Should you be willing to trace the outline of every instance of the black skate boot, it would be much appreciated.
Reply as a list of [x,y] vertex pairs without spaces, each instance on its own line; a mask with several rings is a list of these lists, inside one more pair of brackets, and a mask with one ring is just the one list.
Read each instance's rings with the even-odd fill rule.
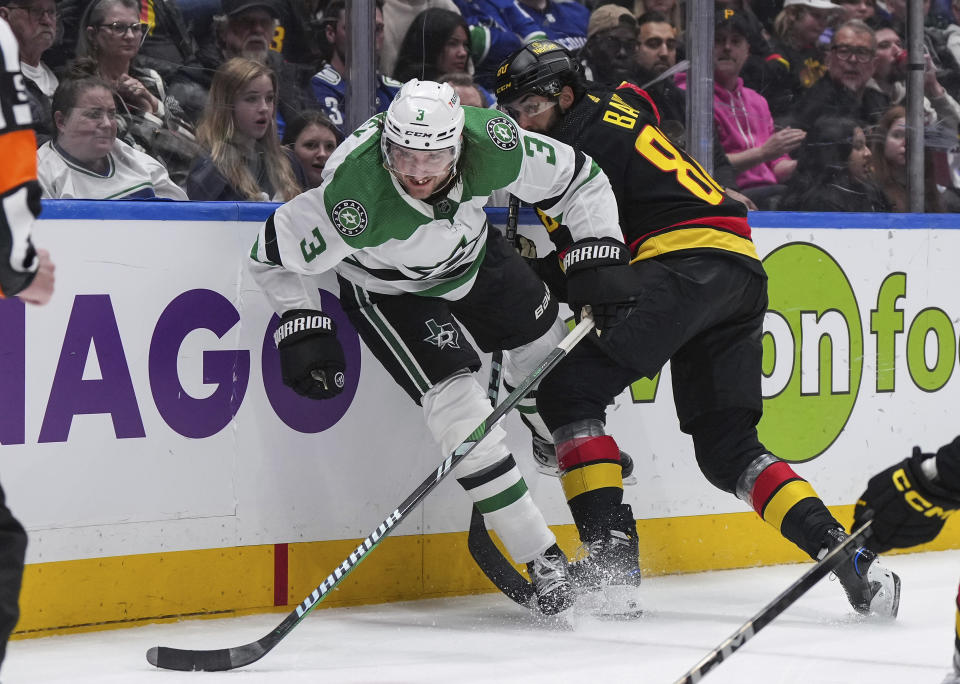
[[960,684],[960,650],[955,649],[952,664],[953,664],[952,671],[946,675],[940,684]]
[[535,591],[535,603],[540,612],[545,615],[555,615],[569,608],[574,603],[574,592],[569,578],[567,558],[558,546],[554,544],[534,560],[527,563],[528,572]]
[[621,504],[618,513],[619,520],[601,538],[585,544],[588,554],[570,565],[570,577],[579,592],[584,595],[583,604],[588,611],[603,616],[635,616],[641,613],[639,589],[642,577],[638,559],[638,536],[630,505]]
[[[560,476],[555,448],[554,444],[547,441],[534,434],[532,438],[532,453],[539,472],[556,477]],[[632,476],[634,465],[632,456],[620,450],[621,475],[624,486],[636,484],[636,478]]]
[[[861,547],[851,552],[850,557],[834,569],[833,573],[839,580],[852,607],[860,614],[877,616],[891,619],[897,616],[900,597],[900,579],[898,575],[880,565],[877,555],[868,549]],[[820,557],[844,541],[848,535],[840,528],[833,528],[827,531],[826,546],[821,552]]]

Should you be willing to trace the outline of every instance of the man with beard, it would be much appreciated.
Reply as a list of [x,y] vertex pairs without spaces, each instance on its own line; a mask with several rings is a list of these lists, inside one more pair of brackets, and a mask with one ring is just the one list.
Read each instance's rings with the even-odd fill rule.
[[[541,203],[548,215],[565,220],[571,235],[602,237],[615,243],[620,238],[615,199],[605,175],[588,156],[545,136],[520,131],[508,117],[494,110],[462,106],[452,85],[414,79],[404,84],[386,112],[375,115],[347,137],[326,163],[323,184],[292,199],[266,220],[251,254],[251,272],[282,319],[275,335],[284,383],[301,395],[318,400],[332,400],[357,378],[361,368],[346,356],[336,334],[335,311],[323,312],[308,279],[333,270],[338,277],[342,309],[369,349],[414,402],[422,406],[425,423],[444,454],[450,454],[490,413],[486,391],[475,378],[481,362],[465,331],[482,351],[504,350],[504,382],[517,386],[567,333],[556,300],[499,232],[490,229],[483,208],[492,192],[506,191],[530,203]],[[566,558],[536,506],[498,425],[457,467],[455,476],[514,561],[527,564],[534,590],[534,604],[544,614],[560,613],[573,603]]]
[[279,90],[278,111],[283,120],[291,119],[300,111],[307,108],[309,100],[297,90],[297,72],[292,64],[285,62],[281,54],[271,49],[275,29],[280,13],[272,0],[222,0],[223,13],[213,18],[214,40],[204,44],[198,51],[194,59],[185,64],[171,80],[168,90],[181,104],[188,119],[195,124],[202,113],[214,74],[220,65],[234,57],[245,57],[271,67],[277,75]]
[[[679,428],[692,438],[697,464],[712,485],[738,497],[785,538],[816,559],[846,539],[843,529],[810,485],[759,441],[756,426],[762,414],[762,328],[767,306],[767,279],[751,235],[746,211],[694,159],[671,143],[659,128],[659,113],[644,91],[627,82],[613,90],[585,83],[571,54],[555,43],[537,40],[511,56],[498,71],[497,101],[524,129],[544,133],[591,156],[606,173],[616,196],[624,242],[574,237],[559,219],[543,218],[557,251],[536,264],[542,270],[563,267],[568,301],[574,312],[589,299],[599,334],[573,350],[539,386],[536,407],[552,434],[566,498],[588,556],[570,566],[572,580],[581,588],[628,600],[640,582],[636,520],[623,495],[618,444],[605,430],[606,406],[638,378],[654,378],[669,360]],[[899,600],[899,577],[880,566],[875,555],[862,548],[835,570],[851,604],[858,613],[896,617]]]
[[53,45],[57,27],[58,11],[54,0],[36,0],[12,4],[7,0],[3,0],[0,7],[0,15],[10,26],[20,51],[20,67],[24,77],[24,84],[31,111],[38,147],[52,137],[52,124],[51,101],[59,81],[51,69],[41,59],[43,53]]
[[[333,51],[324,67],[311,78],[310,85],[319,107],[342,132],[346,116],[346,104],[349,40],[346,6],[345,0],[334,0],[327,7],[324,13],[324,28],[327,41]],[[375,78],[375,112],[385,112],[402,84],[378,72]],[[384,23],[382,13],[382,3],[378,0],[375,15],[374,41],[376,60],[378,60],[383,45],[384,35]]]

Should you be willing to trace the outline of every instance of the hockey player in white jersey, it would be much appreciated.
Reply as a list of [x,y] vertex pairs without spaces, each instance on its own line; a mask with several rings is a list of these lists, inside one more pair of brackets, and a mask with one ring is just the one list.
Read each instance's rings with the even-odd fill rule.
[[[591,159],[560,142],[518,129],[512,119],[494,110],[461,106],[455,90],[447,84],[413,80],[405,84],[387,112],[373,116],[348,138],[327,162],[322,185],[286,203],[267,220],[253,249],[252,272],[281,316],[276,340],[284,382],[302,395],[322,400],[337,395],[354,369],[346,366],[333,319],[316,309],[304,293],[301,277],[336,271],[342,306],[369,349],[423,410],[427,426],[446,456],[491,412],[483,388],[474,376],[481,362],[461,330],[468,330],[482,351],[505,350],[505,382],[517,385],[565,335],[555,298],[499,233],[488,226],[483,207],[492,191],[503,189],[563,220],[575,238],[621,238],[615,199],[606,177]],[[528,564],[539,610],[549,615],[566,609],[573,602],[566,559],[533,500],[498,427],[457,467],[456,477],[516,562]]]

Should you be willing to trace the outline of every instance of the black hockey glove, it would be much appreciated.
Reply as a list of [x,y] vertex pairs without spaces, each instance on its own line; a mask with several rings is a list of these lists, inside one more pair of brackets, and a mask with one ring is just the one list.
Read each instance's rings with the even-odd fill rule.
[[873,511],[872,535],[865,545],[873,551],[881,553],[893,548],[906,548],[930,541],[936,537],[944,526],[946,517],[960,506],[960,491],[949,491],[940,484],[931,481],[921,468],[921,462],[935,455],[921,453],[920,447],[915,447],[912,456],[872,477],[854,508],[854,530],[866,521],[866,511]]
[[338,395],[343,389],[345,382],[345,361],[342,347],[336,337],[336,327],[334,321],[324,313],[314,310],[290,310],[282,316],[280,324],[274,334],[274,339],[280,355],[282,381],[300,395],[314,399],[327,399]]
[[530,257],[524,256],[524,260],[545,284],[556,299],[562,302],[567,302],[567,281],[556,252],[552,251],[544,257]]
[[564,253],[563,262],[567,280],[567,301],[577,316],[584,305],[591,305],[596,328],[601,332],[609,331],[624,321],[630,314],[639,293],[633,269],[628,263],[627,247],[621,242],[609,238],[581,240],[575,243]]

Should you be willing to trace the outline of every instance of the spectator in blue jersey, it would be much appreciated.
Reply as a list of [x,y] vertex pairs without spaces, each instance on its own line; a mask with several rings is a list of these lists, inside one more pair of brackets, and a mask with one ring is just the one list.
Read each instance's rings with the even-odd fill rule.
[[524,44],[533,40],[546,38],[546,34],[533,19],[520,5],[512,0],[454,0],[469,28],[471,51],[475,67],[474,81],[487,90],[493,90],[495,86],[495,73],[500,63]]
[[435,81],[443,74],[451,72],[473,71],[470,52],[469,29],[460,13],[436,8],[432,8],[423,11],[414,19],[401,44],[393,77],[402,83],[414,78]]
[[304,173],[302,188],[307,189],[318,187],[322,181],[322,173],[327,161],[335,149],[343,140],[343,135],[327,116],[317,111],[306,111],[286,125],[282,140],[282,144],[292,151]]
[[[327,40],[331,47],[331,53],[326,65],[312,77],[310,84],[313,96],[319,104],[319,108],[341,131],[346,120],[346,104],[349,43],[346,6],[344,0],[332,0],[324,11],[324,29]],[[402,84],[378,72],[375,82],[375,112],[381,112],[386,110]],[[382,11],[382,1],[378,0],[375,12],[375,28],[374,41],[375,53],[378,57],[383,44],[384,26]]]
[[583,47],[587,39],[587,30],[590,12],[586,7],[578,2],[567,0],[516,0],[517,4],[532,17],[534,21],[549,39],[563,46],[575,54]]
[[159,198],[186,200],[187,196],[170,178],[166,170],[159,162],[116,138],[118,115],[112,90],[107,82],[95,78],[63,80],[55,93],[52,105],[55,128],[55,138],[41,146],[37,153],[38,177],[45,198],[102,199],[144,199]]
[[198,139],[209,155],[197,160],[184,185],[190,199],[217,201],[288,201],[298,194],[302,189],[296,178],[292,159],[285,152],[277,135],[275,112],[277,92],[277,77],[269,67],[250,59],[234,58],[222,65],[214,77],[206,110],[198,128]]

